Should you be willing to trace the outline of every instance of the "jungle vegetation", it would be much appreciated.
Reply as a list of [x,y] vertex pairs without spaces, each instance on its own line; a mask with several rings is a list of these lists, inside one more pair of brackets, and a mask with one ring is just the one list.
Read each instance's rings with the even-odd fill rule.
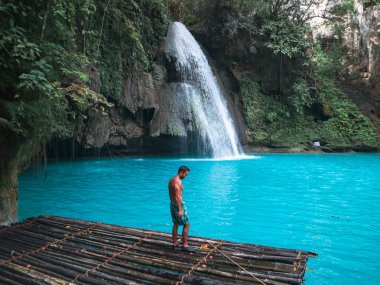
[[[320,1],[307,0],[233,1],[194,1],[172,1],[168,2],[171,14],[189,25],[205,27],[208,41],[214,46],[223,47],[226,62],[240,81],[240,92],[243,99],[245,119],[248,127],[248,140],[250,144],[284,147],[303,147],[313,141],[318,141],[329,147],[375,146],[379,144],[374,126],[347,97],[339,86],[349,83],[361,88],[358,74],[350,73],[346,66],[356,63],[355,53],[343,45],[343,35],[357,13],[353,0],[343,1],[330,1],[330,6],[318,15],[327,20],[333,32],[327,40],[318,36],[314,39],[307,21],[317,16],[313,9]],[[380,6],[379,1],[363,1],[363,5],[372,6]]]
[[[96,112],[100,116],[107,116],[115,101],[122,92],[123,84],[123,75],[133,71],[137,73],[149,72],[159,44],[165,34],[167,25],[167,15],[164,1],[156,0],[136,2],[132,1],[116,0],[99,1],[93,0],[38,0],[34,1],[22,0],[0,0],[0,187],[0,192],[6,189],[17,187],[13,178],[22,167],[28,166],[32,160],[46,160],[46,144],[53,139],[63,140],[67,139],[80,141],[80,133],[90,112]],[[102,81],[100,89],[94,77],[95,72]]]
[[[244,106],[244,114],[248,129],[248,142],[252,144],[267,144],[285,146],[301,145],[313,140],[322,140],[329,146],[377,145],[377,137],[373,126],[345,96],[337,82],[353,79],[345,67],[350,58],[342,43],[342,34],[345,28],[343,18],[355,11],[353,0],[337,1],[325,15],[330,19],[335,33],[330,40],[312,38],[306,19],[313,17],[309,8],[319,1],[305,0],[154,0],[102,0],[0,0],[0,158],[1,187],[5,187],[11,172],[29,164],[35,158],[46,160],[46,144],[53,139],[80,141],[80,134],[90,112],[96,112],[101,116],[106,116],[122,92],[125,76],[130,73],[142,74],[150,72],[170,20],[180,20],[193,29],[204,30],[211,49],[223,49],[227,65],[237,77]],[[379,5],[378,1],[362,0],[365,5]],[[98,75],[102,83],[99,87],[93,77],[94,73]]]

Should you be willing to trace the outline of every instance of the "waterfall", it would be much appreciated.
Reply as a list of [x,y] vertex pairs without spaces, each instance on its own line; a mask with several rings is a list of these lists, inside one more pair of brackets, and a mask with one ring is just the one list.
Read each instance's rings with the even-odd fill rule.
[[183,24],[179,22],[172,22],[169,27],[167,37],[165,44],[165,52],[168,59],[174,62],[177,84],[181,84],[182,95],[187,97],[186,101],[189,102],[199,134],[203,140],[203,144],[207,145],[215,158],[230,157],[235,157],[243,154],[232,120],[227,109],[227,104],[218,85],[217,80],[213,73],[205,55],[199,45],[191,34]]

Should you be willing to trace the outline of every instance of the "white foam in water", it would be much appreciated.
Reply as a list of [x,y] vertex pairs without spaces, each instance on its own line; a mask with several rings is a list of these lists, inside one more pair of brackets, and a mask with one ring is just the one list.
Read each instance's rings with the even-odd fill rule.
[[184,91],[189,98],[191,102],[195,107],[193,111],[197,121],[201,127],[200,133],[205,142],[209,143],[212,150],[212,157],[219,159],[240,159],[244,154],[240,144],[231,118],[228,112],[226,103],[222,95],[215,76],[213,74],[207,59],[199,45],[191,34],[181,22],[172,22],[169,27],[167,38],[165,45],[165,50],[168,55],[176,59],[176,69],[179,73],[182,81],[189,84],[184,85]]
[[262,156],[248,155],[242,154],[244,155],[232,156],[228,157],[212,158],[206,159],[208,158],[185,158],[177,159],[176,161],[216,161],[222,161],[241,160],[248,160],[259,159],[263,158]]

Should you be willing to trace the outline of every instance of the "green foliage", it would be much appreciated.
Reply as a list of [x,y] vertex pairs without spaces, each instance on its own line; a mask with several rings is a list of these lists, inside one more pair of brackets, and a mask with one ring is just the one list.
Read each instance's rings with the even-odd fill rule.
[[[245,119],[248,127],[248,139],[250,143],[257,144],[267,144],[285,147],[306,147],[310,141],[318,140],[326,142],[328,146],[356,146],[360,145],[375,146],[378,144],[374,127],[367,118],[362,115],[354,104],[342,95],[341,91],[333,85],[325,85],[318,96],[313,99],[311,97],[309,84],[304,80],[300,79],[296,80],[289,92],[288,102],[290,106],[282,102],[281,98],[267,95],[263,93],[258,84],[250,77],[244,77],[241,81],[241,90],[243,98],[244,110]],[[324,121],[316,118],[311,109],[313,102],[323,104],[326,113],[331,117]]]
[[[51,106],[51,101],[47,98],[40,98],[36,100],[30,101],[19,100],[13,103],[7,102],[9,101],[0,100],[2,107],[2,112],[6,111],[9,117],[7,129],[11,131],[15,134],[32,140],[37,143],[43,142],[46,138],[46,134],[50,134],[51,122],[55,121]],[[42,109],[44,113],[42,116]],[[38,125],[38,128],[34,127]]]
[[331,8],[329,12],[334,15],[339,16],[343,16],[349,13],[356,15],[358,14],[357,10],[355,8],[355,0],[345,0],[347,1],[342,1],[338,3],[337,3]]
[[97,8],[91,21],[91,24],[99,28],[91,33],[88,32],[85,45],[85,52],[92,55],[101,75],[102,87],[101,93],[116,101],[122,94],[125,78],[133,72],[137,76],[142,76],[151,69],[151,63],[156,54],[166,30],[168,24],[165,13],[164,2],[158,0],[146,1],[142,1],[140,6],[131,1],[116,0],[102,3],[97,3]]
[[47,74],[51,71],[52,67],[43,56],[44,52],[40,45],[33,41],[33,36],[29,34],[28,27],[22,27],[18,26],[18,18],[12,12],[20,13],[24,18],[30,11],[30,7],[23,5],[16,5],[11,1],[7,1],[3,15],[0,23],[3,28],[0,32],[0,99],[2,103],[0,106],[0,116],[3,123],[0,129],[0,131],[5,137],[0,138],[0,142],[13,137],[14,143],[17,144],[17,139],[28,137],[31,141],[40,142],[46,135],[50,135],[49,127],[53,121],[50,110],[48,97],[43,95],[48,94],[52,91],[52,86],[48,79]]
[[273,143],[273,136],[277,129],[277,124],[282,117],[285,117],[286,107],[271,96],[267,96],[263,94],[261,89],[258,84],[249,77],[246,77],[241,80],[241,90],[243,98],[244,113],[246,122],[248,127],[248,139],[250,143]]
[[[375,145],[376,141],[373,127],[366,118],[362,116],[355,106],[350,104],[335,83],[349,78],[348,65],[348,51],[343,48],[340,42],[347,27],[343,18],[357,13],[353,0],[339,1],[330,11],[326,11],[326,17],[330,17],[334,36],[330,39],[318,39],[316,43],[311,42],[310,31],[304,23],[308,16],[314,16],[304,7],[312,7],[316,2],[311,0],[229,1],[197,1],[188,1],[166,0],[168,9],[174,19],[184,21],[197,27],[204,27],[210,46],[222,47],[226,57],[226,63],[236,71],[250,73],[250,76],[243,77],[240,82],[240,88],[243,98],[244,115],[248,128],[248,139],[250,143],[269,144],[283,146],[304,146],[312,140],[322,140],[332,146],[355,145]],[[262,46],[268,47],[273,53],[281,56],[272,56],[272,62],[270,51]],[[349,119],[356,124],[348,124]]]
[[312,70],[311,78],[317,91],[315,101],[321,104],[323,113],[329,120],[322,122],[321,137],[331,145],[347,146],[358,145],[368,145],[373,146],[377,144],[375,129],[368,119],[361,114],[356,106],[344,96],[342,92],[336,85],[335,81],[347,78],[346,59],[345,53],[340,43],[336,42],[330,43],[323,51],[321,39],[318,39],[312,50],[310,57],[311,61],[310,66]]
[[258,22],[257,16],[267,12],[268,8],[265,1],[260,0],[250,1],[243,0],[239,1],[231,0],[224,0],[220,1],[208,0],[207,1],[199,0],[192,1],[188,0],[183,1],[175,0],[166,0],[168,11],[174,20],[181,21],[188,25],[192,25],[200,27],[204,27],[207,31],[207,35],[210,41],[219,46],[228,46],[236,44],[236,38],[243,38],[248,50],[253,47],[254,41],[253,36],[258,33]]
[[107,110],[114,105],[108,101],[105,97],[98,93],[92,90],[88,86],[78,83],[76,83],[64,88],[58,87],[55,92],[52,96],[54,98],[66,98],[71,106],[71,108],[67,110],[71,116],[71,118],[75,120],[79,116],[85,119],[87,118],[87,113],[91,110],[96,112],[102,115],[107,115]]
[[311,62],[311,66],[313,70],[313,78],[319,87],[321,87],[327,83],[328,84],[335,79],[344,78],[348,73],[346,68],[345,53],[343,49],[341,44],[337,42],[332,43],[324,49],[322,47],[322,40],[318,39],[314,46],[313,46],[309,55]]
[[272,49],[275,54],[280,53],[290,57],[298,53],[303,53],[306,48],[310,46],[310,40],[307,39],[306,36],[309,30],[305,27],[287,19],[283,20],[272,20],[268,21],[262,26],[261,30],[261,34],[269,36],[269,41],[267,44],[268,47]]
[[59,63],[60,71],[65,81],[69,83],[74,81],[78,81],[84,83],[89,83],[90,78],[88,74],[82,70],[90,64],[88,57],[81,53],[73,52],[69,52],[65,51],[67,52],[63,52],[59,58]]
[[[75,52],[73,41],[63,42],[63,46],[55,42],[56,39],[66,39],[68,31],[74,30],[70,23],[66,24],[62,37],[50,28],[43,25],[46,33],[51,38],[44,40],[41,34],[36,34],[35,26],[29,24],[23,17],[32,18],[39,14],[43,19],[44,11],[46,16],[50,10],[39,11],[38,8],[52,9],[57,16],[56,23],[50,18],[50,22],[54,28],[59,26],[58,32],[64,29],[61,16],[73,15],[73,7],[60,1],[52,1],[44,7],[42,0],[34,3],[21,3],[17,5],[8,0],[6,4],[7,12],[1,22],[4,29],[0,36],[2,50],[9,54],[9,57],[1,57],[1,76],[8,80],[0,82],[0,88],[7,107],[0,111],[5,120],[11,121],[13,125],[18,128],[16,133],[32,140],[35,138],[38,142],[43,137],[39,132],[43,129],[46,139],[50,137],[56,123],[53,117],[48,116],[55,105],[50,98],[51,92],[56,92],[57,86],[73,81],[88,82],[88,76],[81,70],[88,62],[86,56]],[[39,121],[41,125],[31,124],[27,120]],[[22,18],[13,13],[21,12]],[[57,80],[61,81],[60,85],[52,82]],[[36,101],[41,105],[39,109]]]
[[360,0],[360,2],[364,5],[362,6],[369,7],[379,7],[380,5],[380,0]]
[[[252,78],[243,78],[242,83],[245,115],[251,142],[268,142],[291,145],[304,143],[312,139],[324,138],[331,144],[369,144],[374,142],[373,127],[353,106],[349,106],[334,82],[347,76],[345,56],[346,52],[338,42],[323,43],[321,39],[312,48],[307,37],[309,31],[302,23],[301,5],[306,5],[311,1],[215,0],[200,1],[154,0],[137,2],[120,0],[105,1],[87,0],[64,1],[60,0],[3,0],[0,5],[0,140],[5,149],[11,144],[38,148],[52,137],[66,138],[75,137],[79,125],[85,123],[91,111],[105,116],[112,103],[116,103],[121,96],[127,76],[142,77],[153,68],[151,64],[156,58],[168,24],[166,13],[170,13],[173,18],[191,24],[203,26],[208,34],[210,41],[235,52],[236,45],[246,54],[241,57],[241,64],[256,60],[257,38],[275,53],[286,55],[293,65],[296,58],[309,62],[307,67],[294,66],[293,74],[284,77],[284,88],[283,97],[275,96]],[[355,13],[353,1],[344,1],[332,10],[338,16],[349,13]],[[92,76],[88,66],[95,66],[100,75],[101,87],[100,92],[91,89]],[[335,33],[340,39],[344,27],[342,22],[335,22]],[[314,104],[321,106],[325,122],[315,115]],[[362,1],[367,7],[378,1]],[[171,132],[178,133],[178,129],[170,127]],[[282,62],[277,69],[284,69]]]
[[332,28],[333,32],[333,36],[335,36],[341,41],[343,39],[344,33],[346,29],[346,27],[345,23],[337,21],[335,23],[334,21]]
[[36,44],[31,42],[27,39],[25,35],[27,31],[20,27],[15,27],[13,22],[10,22],[10,26],[9,30],[6,30],[1,33],[1,38],[0,42],[2,46],[16,62],[27,61],[31,61],[36,60],[40,56],[41,52],[40,48]]
[[47,92],[51,91],[49,87],[48,81],[46,78],[44,73],[38,70],[33,69],[28,73],[23,73],[19,76],[20,82],[17,86],[20,90],[24,89],[27,91],[33,91],[37,89],[39,89],[43,92]]
[[258,125],[259,121],[258,116],[260,109],[256,109],[258,105],[258,101],[263,98],[261,92],[259,85],[256,82],[252,81],[251,83],[249,79],[243,79],[241,83],[241,91],[243,98],[243,103],[245,119],[250,129]]
[[257,34],[258,29],[256,25],[256,22],[254,18],[239,13],[239,12],[231,10],[232,11],[226,11],[223,19],[223,23],[222,29],[220,32],[222,37],[224,37],[228,40],[232,40],[235,36],[241,34],[239,33],[244,33],[251,36]]
[[357,107],[349,100],[343,97],[334,97],[331,102],[334,112],[334,116],[323,124],[323,133],[327,141],[332,145],[348,146],[357,145],[362,145],[377,146],[377,137],[372,123],[358,111]]
[[304,114],[305,109],[311,106],[313,102],[313,100],[310,93],[310,88],[307,82],[303,79],[298,79],[293,85],[290,90],[290,94],[288,97],[287,96],[290,107],[295,110],[296,113],[300,114]]
[[[150,63],[155,56],[167,26],[164,2],[159,0],[141,1],[139,7],[136,2],[118,0],[112,1],[78,0],[74,1],[52,0],[21,1],[5,0],[0,3],[0,141],[2,147],[0,156],[10,158],[21,149],[25,150],[33,147],[32,151],[22,151],[25,160],[33,153],[38,153],[42,146],[53,137],[64,138],[75,137],[78,127],[86,121],[89,113],[97,112],[101,115],[107,115],[109,109],[113,104],[109,101],[115,99],[120,95],[126,77],[131,72],[144,73],[150,70]],[[100,72],[102,84],[101,94],[91,89],[91,74],[88,70],[90,65],[95,66]]]

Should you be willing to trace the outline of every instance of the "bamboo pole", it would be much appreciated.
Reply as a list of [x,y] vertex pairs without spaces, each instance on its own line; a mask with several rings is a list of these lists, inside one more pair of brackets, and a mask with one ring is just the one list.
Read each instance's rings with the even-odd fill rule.
[[[47,263],[33,257],[29,256],[23,260],[16,260],[15,263],[26,268],[31,268],[36,271],[52,276],[56,278],[59,278],[68,282],[78,274],[78,272],[72,270],[67,267],[58,266]],[[112,282],[116,282],[118,284],[126,282],[120,279],[121,278],[116,278],[112,276],[108,276],[107,274],[101,273],[95,271],[90,274],[97,279],[103,279],[108,280]],[[93,284],[95,283],[90,283]]]
[[24,266],[20,266],[16,264],[11,264],[11,266],[8,266],[8,270],[9,270],[8,274],[12,274],[10,276],[14,279],[15,279],[15,275],[21,275],[25,277],[25,278],[21,283],[22,285],[35,284],[42,284],[59,285],[63,284],[63,280],[52,277],[49,275],[43,274],[30,268],[25,268]]
[[151,268],[147,267],[139,267],[135,265],[131,264],[127,264],[124,266],[115,266],[114,262],[112,262],[107,264],[99,269],[101,271],[106,271],[112,274],[119,274],[121,277],[126,275],[136,277],[134,278],[142,280],[142,284],[144,281],[149,281],[153,282],[157,284],[172,284],[173,280],[173,277],[176,277],[175,273],[171,275],[167,272],[161,271],[157,271]]
[[[2,268],[5,270],[1,270],[0,280],[0,284],[16,284],[33,285],[48,284],[48,283],[41,281],[31,279],[28,275],[13,268],[5,267]],[[9,279],[6,283],[2,278]]]
[[[175,251],[171,248],[171,235],[167,233],[75,220],[65,218],[45,216],[30,220],[13,228],[0,232],[0,263],[12,257],[12,251],[15,258],[0,266],[0,283],[13,274],[27,280],[42,280],[46,278],[68,282],[79,274],[76,284],[102,284],[107,283],[130,284],[131,282],[153,284],[160,283],[164,284],[179,280],[197,264],[200,264],[184,279],[185,283],[194,284],[202,283],[208,284],[217,282],[245,284],[243,283],[263,284],[251,277],[248,271],[261,279],[267,280],[266,284],[302,284],[308,257],[313,255],[309,252],[292,250],[239,243],[224,242],[220,250],[236,263],[234,264],[219,252],[213,252],[209,249],[192,254]],[[219,240],[197,237],[189,237],[190,246],[198,247],[206,242],[217,244]],[[206,264],[198,263],[209,253]],[[248,272],[238,268],[237,264],[241,267]],[[7,272],[3,277],[2,272]]]

